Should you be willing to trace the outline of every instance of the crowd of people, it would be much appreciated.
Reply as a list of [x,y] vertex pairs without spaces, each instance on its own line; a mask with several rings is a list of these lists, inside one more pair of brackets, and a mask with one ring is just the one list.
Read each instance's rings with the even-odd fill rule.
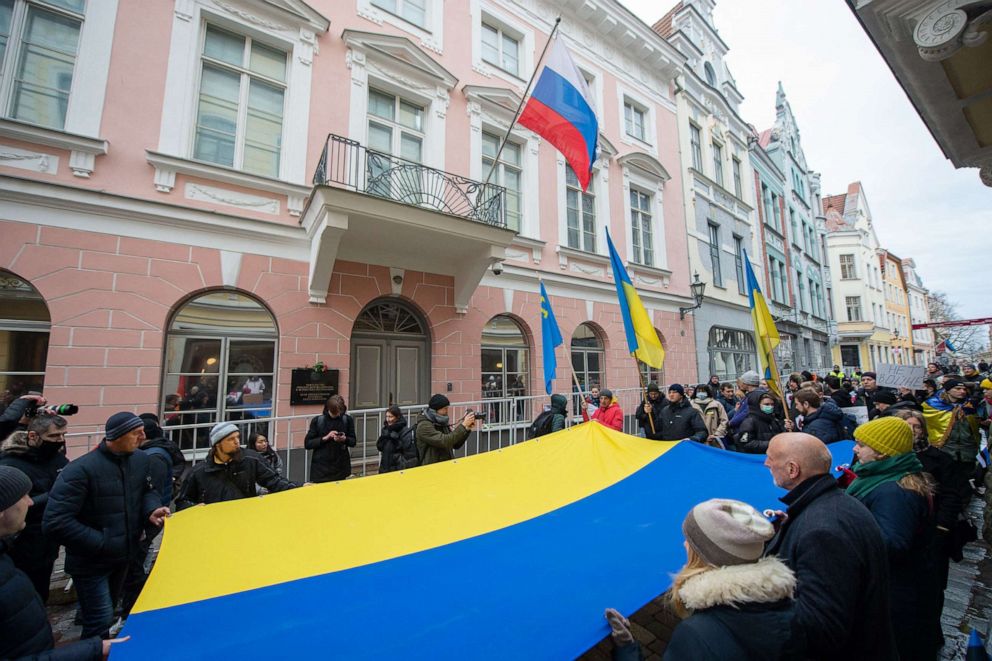
[[[960,559],[962,546],[975,534],[962,513],[983,478],[978,458],[982,429],[988,430],[992,413],[992,384],[982,366],[966,366],[961,374],[945,374],[934,364],[921,392],[880,387],[873,373],[790,374],[783,399],[771,391],[756,372],[745,372],[734,384],[713,379],[697,386],[650,384],[634,416],[644,436],[651,440],[699,442],[729,451],[762,454],[776,484],[787,490],[782,511],[759,513],[739,501],[711,500],[694,508],[683,525],[688,563],[676,577],[671,594],[675,609],[686,617],[677,630],[665,658],[809,658],[934,659],[941,642],[939,619],[950,561]],[[284,476],[282,459],[262,433],[243,438],[238,425],[224,421],[210,428],[207,456],[192,467],[152,414],[117,413],[107,420],[101,444],[70,463],[65,454],[66,419],[45,408],[42,395],[30,394],[12,401],[0,415],[0,631],[0,658],[43,658],[55,645],[45,609],[54,564],[61,548],[78,597],[82,640],[58,648],[55,659],[96,659],[124,640],[112,637],[135,602],[150,569],[152,545],[170,511],[303,487]],[[397,406],[388,408],[378,442],[381,473],[451,460],[484,416],[471,411],[453,420],[448,398],[437,393],[411,422]],[[303,444],[310,453],[309,479],[315,483],[345,479],[351,475],[350,448],[357,444],[355,424],[342,397],[334,394],[311,421]],[[625,416],[611,390],[593,388],[580,412],[582,418],[622,431]],[[625,617],[611,609],[607,614],[621,659],[640,654]],[[850,466],[835,480],[827,445],[848,438],[856,442]],[[542,434],[562,430],[568,424],[567,397],[553,395]],[[866,422],[851,414],[859,406]]]

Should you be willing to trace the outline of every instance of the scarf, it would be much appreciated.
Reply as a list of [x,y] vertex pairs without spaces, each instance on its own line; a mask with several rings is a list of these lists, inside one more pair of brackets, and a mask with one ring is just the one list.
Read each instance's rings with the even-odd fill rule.
[[900,480],[907,475],[924,471],[923,467],[916,455],[912,451],[895,457],[891,457],[866,464],[856,463],[851,467],[857,478],[847,487],[847,493],[857,499],[862,500],[879,486],[887,482]]
[[425,417],[433,423],[437,425],[447,426],[449,423],[449,416],[440,415],[432,409],[428,408],[424,412]]

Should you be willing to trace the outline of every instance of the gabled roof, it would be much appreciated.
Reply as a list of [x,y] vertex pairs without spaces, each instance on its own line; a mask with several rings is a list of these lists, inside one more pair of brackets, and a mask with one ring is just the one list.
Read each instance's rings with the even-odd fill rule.
[[683,9],[684,5],[683,0],[679,0],[679,2],[651,27],[654,31],[666,39],[671,37],[674,32],[673,25],[673,18]]
[[834,195],[827,196],[822,199],[823,211],[825,215],[832,209],[843,215],[845,210],[846,195],[842,194]]
[[850,228],[845,221],[843,215],[835,208],[831,208],[825,212],[825,220],[824,225],[827,232],[843,231]]

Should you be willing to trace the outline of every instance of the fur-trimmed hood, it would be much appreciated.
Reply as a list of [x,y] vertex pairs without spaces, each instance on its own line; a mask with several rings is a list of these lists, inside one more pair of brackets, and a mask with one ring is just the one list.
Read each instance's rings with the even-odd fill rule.
[[721,605],[736,606],[752,603],[772,603],[793,597],[796,586],[795,574],[778,558],[770,556],[753,563],[721,567],[699,574],[686,580],[679,591],[679,596],[687,609],[695,611]]
[[15,431],[0,444],[0,452],[20,455],[29,453],[33,449],[28,443],[28,431]]

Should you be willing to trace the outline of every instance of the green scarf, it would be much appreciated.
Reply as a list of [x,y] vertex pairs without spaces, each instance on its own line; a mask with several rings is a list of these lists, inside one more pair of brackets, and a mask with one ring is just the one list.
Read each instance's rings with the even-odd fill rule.
[[907,475],[923,471],[923,466],[913,451],[897,456],[875,461],[867,464],[856,463],[852,466],[852,470],[858,477],[850,483],[847,489],[848,494],[861,500],[879,486],[887,482],[899,480]]

